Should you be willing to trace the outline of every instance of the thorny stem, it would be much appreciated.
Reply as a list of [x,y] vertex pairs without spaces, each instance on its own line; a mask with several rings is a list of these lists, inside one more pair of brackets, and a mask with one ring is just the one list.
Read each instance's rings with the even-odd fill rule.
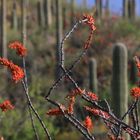
[[[26,66],[25,57],[22,57],[22,60],[23,68],[25,76],[23,80],[24,81],[24,85],[27,91],[28,91],[28,81],[27,77]],[[35,134],[36,140],[39,140],[39,137],[37,132],[35,126],[32,113],[31,110],[32,109],[28,103],[28,108],[30,116],[32,126]],[[26,37],[27,37],[23,28],[23,34],[22,32],[23,38],[23,43],[25,47]],[[30,97],[29,96],[29,98],[30,98]],[[28,98],[27,99],[28,101]]]
[[28,107],[29,111],[32,125],[35,135],[36,140],[39,140],[39,136],[36,130],[33,117],[31,110],[32,111],[29,105]]
[[[66,73],[63,73],[61,77],[56,80],[49,90],[46,96],[45,95],[45,99],[50,96],[51,93],[53,89],[55,89],[59,83],[60,82],[61,82],[66,75]],[[75,66],[79,61],[80,63],[81,58],[86,54],[87,50],[86,48],[81,54],[74,62],[71,66],[67,71],[67,73],[70,73],[71,71]],[[61,67],[61,66],[60,65],[60,67]]]
[[64,52],[63,47],[64,43],[70,36],[75,30],[78,26],[80,24],[85,22],[86,21],[88,20],[86,19],[84,20],[80,20],[74,24],[74,25],[70,31],[66,33],[66,34],[62,40],[60,44],[61,54],[61,64],[65,63],[64,62]]
[[[61,54],[61,64],[58,66],[63,66],[64,62],[64,52],[63,47],[64,43],[70,36],[78,26],[78,25],[87,21],[87,19],[83,19],[85,20],[80,20],[74,24],[74,25],[71,30],[67,33],[66,34],[62,40],[60,44]],[[45,99],[50,96],[51,93],[54,88],[56,88],[59,82],[62,81],[65,76],[65,74],[61,73],[63,74],[59,77],[61,78],[58,78],[49,90],[46,96],[45,95]],[[87,50],[88,49],[84,49],[84,50],[81,54],[74,62],[69,69],[69,72],[73,69],[76,64],[80,61],[82,57],[86,54]]]
[[[28,82],[26,70],[26,66],[25,59],[24,56],[22,60],[23,60],[23,67],[25,76],[23,80],[22,81],[22,85],[24,89],[28,103],[29,111],[31,111],[32,110],[36,116],[42,126],[44,130],[47,135],[48,139],[51,140],[51,137],[48,130],[45,125],[38,113],[35,109],[33,105],[29,95]],[[32,113],[30,113],[31,119],[32,124],[34,132],[35,132],[36,138],[38,140],[38,136],[37,131],[36,131],[34,122],[33,118]]]
[[94,140],[96,139],[92,136],[91,135],[85,127],[73,116],[69,114],[66,114],[59,103],[56,102],[51,100],[52,99],[47,98],[45,99],[54,105],[58,107],[59,107],[59,108],[62,112],[64,117],[68,120],[82,133],[87,139],[88,140]]
[[135,109],[134,108],[136,119],[136,123],[138,131],[139,131],[139,122],[138,109],[138,100],[137,98],[137,103]]
[[52,140],[47,128],[46,127],[44,123],[38,113],[35,109],[31,101],[28,91],[28,89],[27,89],[25,84],[23,80],[22,79],[22,84],[27,98],[28,102],[28,104],[31,108],[34,113],[42,126],[45,132],[46,133],[49,140]]

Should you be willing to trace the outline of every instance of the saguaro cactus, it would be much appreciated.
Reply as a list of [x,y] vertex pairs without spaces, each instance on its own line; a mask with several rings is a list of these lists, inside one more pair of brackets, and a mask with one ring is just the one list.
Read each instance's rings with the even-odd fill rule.
[[16,30],[18,25],[17,20],[17,9],[16,0],[14,0],[13,3],[12,15],[11,28],[14,28],[12,29]]
[[1,54],[2,52],[1,56],[3,57],[7,57],[7,39],[6,34],[7,36],[6,31],[6,5],[7,1],[5,0],[1,0]]
[[67,10],[66,11],[67,7],[66,9],[67,2],[65,1],[63,1],[63,5],[62,10],[63,8],[62,12],[63,11],[62,15],[63,17],[63,28],[65,31],[67,24],[67,16],[66,18],[67,14],[66,12]]
[[91,60],[90,58],[89,65],[89,89],[93,92],[97,93],[98,89],[97,80],[97,63],[95,59],[93,57]]
[[129,0],[128,3],[128,15],[131,20],[135,19],[135,13],[136,1],[134,0]]
[[[114,113],[119,117],[122,117],[123,113],[127,111],[128,105],[128,78],[127,71],[128,65],[127,60],[128,62],[127,53],[127,49],[125,45],[121,43],[118,43],[114,45],[113,54],[113,66],[112,70],[113,74],[112,79],[112,105]],[[128,120],[126,119],[125,121],[127,122]]]
[[75,21],[75,17],[74,19],[75,15],[74,17],[75,13],[75,0],[71,0],[71,25],[72,27]]
[[102,17],[102,0],[97,0],[95,1],[96,5],[96,15],[98,19],[101,19]]
[[123,16],[124,18],[128,18],[128,14],[130,14],[128,12],[129,0],[123,0]]
[[63,23],[62,18],[62,0],[56,0],[56,78],[59,78],[61,74],[62,70],[61,71],[60,65],[63,65],[63,61],[61,60],[65,59],[62,57],[64,57],[61,52],[61,48],[60,45],[62,38],[62,27],[63,29],[62,21]]
[[46,27],[49,28],[52,23],[52,17],[51,4],[51,0],[44,0],[44,7],[45,21]]
[[110,15],[109,4],[109,0],[106,0],[105,3],[105,17],[108,17]]
[[39,26],[44,27],[45,23],[44,12],[43,8],[44,10],[43,5],[43,4],[42,0],[38,0],[37,5],[38,21]]

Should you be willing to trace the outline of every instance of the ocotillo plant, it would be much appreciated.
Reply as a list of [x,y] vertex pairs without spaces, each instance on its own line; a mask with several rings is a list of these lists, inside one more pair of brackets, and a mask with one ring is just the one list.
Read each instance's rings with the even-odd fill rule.
[[52,17],[51,4],[51,0],[44,0],[44,9],[45,21],[45,25],[48,29],[51,25],[52,23]]
[[60,45],[62,38],[62,27],[63,29],[62,20],[62,0],[57,0],[55,1],[56,3],[56,78],[60,77],[60,76],[62,72],[61,67],[60,69],[60,65],[65,65],[63,64],[64,62],[64,51],[60,50],[62,49],[61,47],[61,43]]
[[98,85],[97,78],[97,64],[96,59],[92,58],[91,60],[90,58],[89,65],[89,89],[93,92],[98,93],[97,90],[98,92],[98,87],[97,83]]
[[2,52],[1,56],[6,57],[7,57],[7,46],[6,48],[7,44],[7,38],[6,23],[7,23],[6,20],[6,13],[7,9],[6,11],[6,5],[7,1],[5,0],[1,0],[1,30],[0,28],[1,32],[1,46],[0,44],[1,50],[1,54]]
[[129,0],[123,0],[123,17],[127,19],[128,17],[129,12],[128,14],[128,8]]
[[44,11],[43,4],[42,0],[38,0],[37,3],[37,9],[38,19],[38,23],[40,27],[44,27],[45,23]]
[[11,28],[15,30],[17,29],[18,25],[17,12],[17,7],[16,0],[14,0],[13,3],[12,15]]
[[111,90],[112,96],[112,105],[115,115],[121,118],[125,111],[126,112],[128,108],[128,80],[127,69],[128,65],[127,54],[127,50],[126,46],[120,43],[116,44],[115,43],[113,50],[113,61],[112,74],[113,72],[112,79],[112,92]]

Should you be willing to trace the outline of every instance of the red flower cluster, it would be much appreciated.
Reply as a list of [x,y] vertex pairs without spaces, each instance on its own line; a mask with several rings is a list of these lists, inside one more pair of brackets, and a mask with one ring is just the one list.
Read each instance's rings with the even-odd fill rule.
[[58,108],[56,109],[51,109],[45,114],[50,115],[62,115],[62,111]]
[[85,106],[85,109],[95,115],[108,119],[110,118],[110,115],[108,113],[98,109],[87,107],[89,106]]
[[[63,115],[63,113],[61,109],[57,108],[53,109],[51,109],[45,114],[55,116],[59,115]],[[64,113],[68,113],[68,111],[63,105],[62,107],[64,111]]]
[[135,87],[130,90],[131,94],[131,97],[132,95],[135,99],[136,98],[140,97],[140,88],[139,87]]
[[88,116],[87,116],[84,121],[84,126],[89,130],[91,130],[93,128],[93,124],[91,118]]
[[87,92],[87,94],[92,100],[97,101],[98,101],[98,96],[95,94],[91,92]]
[[90,15],[83,15],[84,19],[86,19],[88,20],[84,22],[88,25],[89,25],[89,26],[92,31],[96,30],[96,28],[94,24],[95,24],[95,22],[94,18]]
[[27,49],[23,46],[24,45],[17,41],[14,42],[9,45],[9,48],[14,49],[15,49],[17,54],[22,57],[24,57],[27,53]]
[[9,100],[5,100],[4,102],[0,104],[0,107],[3,112],[7,112],[5,111],[10,110],[14,109],[14,107]]
[[75,102],[75,97],[73,96],[69,98],[71,99],[70,100],[68,108],[68,113],[73,114],[73,109]]
[[77,89],[73,89],[69,94],[68,97],[73,97],[74,96],[81,95],[86,91],[81,89],[82,88],[75,88]]
[[16,83],[21,80],[24,76],[24,72],[20,67],[16,65],[12,62],[5,58],[0,58],[0,64],[6,66],[11,72],[12,76],[12,80],[16,82]]

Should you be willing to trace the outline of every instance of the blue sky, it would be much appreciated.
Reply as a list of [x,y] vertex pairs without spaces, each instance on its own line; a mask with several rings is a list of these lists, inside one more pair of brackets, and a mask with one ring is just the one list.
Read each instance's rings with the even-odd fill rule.
[[[116,13],[121,14],[122,12],[122,1],[124,0],[110,0],[110,7],[111,11]],[[139,16],[140,14],[140,0],[136,0],[136,12]],[[87,0],[88,6],[91,7],[95,4],[95,0]],[[81,3],[83,1],[81,0],[77,0],[78,3]],[[105,0],[102,1],[105,2]]]

